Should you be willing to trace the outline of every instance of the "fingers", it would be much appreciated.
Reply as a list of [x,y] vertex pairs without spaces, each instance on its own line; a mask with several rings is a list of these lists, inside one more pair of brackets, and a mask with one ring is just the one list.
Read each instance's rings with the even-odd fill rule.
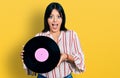
[[[23,57],[24,59],[23,54],[24,56],[24,51],[23,49],[20,53],[20,57],[21,57],[23,63]],[[24,46],[25,45],[21,46],[24,47]]]
[[57,66],[58,68],[61,63],[62,59],[60,57],[60,59],[58,63]]
[[23,60],[23,54],[24,50],[23,49],[20,55]]
[[65,53],[61,53],[60,59],[57,65],[57,67],[62,63],[60,62],[66,61],[68,57],[69,56]]
[[[20,54],[20,55],[23,60],[23,54],[24,50],[22,50]],[[24,45],[21,46],[24,47]]]
[[60,59],[57,65],[58,68],[61,63],[62,59],[61,55],[62,57],[62,53],[60,56]]

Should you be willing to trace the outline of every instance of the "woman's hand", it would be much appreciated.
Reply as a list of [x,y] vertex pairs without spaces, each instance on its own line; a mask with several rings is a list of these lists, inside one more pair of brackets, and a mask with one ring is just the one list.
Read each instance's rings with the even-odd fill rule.
[[73,56],[65,53],[62,53],[60,57],[59,63],[58,63],[57,67],[62,63],[60,62],[66,61],[72,63],[74,63],[74,59]]
[[23,58],[24,51],[23,49],[21,53],[20,54],[20,55],[23,63],[23,59],[24,57]]
[[23,58],[24,52],[24,50],[22,50],[20,54],[22,61],[24,70],[25,69],[27,69],[26,65],[24,64],[23,60],[24,56]]
[[23,49],[20,55],[22,60],[23,62],[23,54],[24,50]]
[[60,62],[66,61],[68,57],[68,54],[64,53],[61,53],[60,59],[58,64],[57,67],[62,63]]

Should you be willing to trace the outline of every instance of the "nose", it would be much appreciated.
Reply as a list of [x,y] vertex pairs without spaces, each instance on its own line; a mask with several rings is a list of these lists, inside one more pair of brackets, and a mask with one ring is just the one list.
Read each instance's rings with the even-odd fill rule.
[[54,17],[53,21],[56,22],[57,21],[57,17]]

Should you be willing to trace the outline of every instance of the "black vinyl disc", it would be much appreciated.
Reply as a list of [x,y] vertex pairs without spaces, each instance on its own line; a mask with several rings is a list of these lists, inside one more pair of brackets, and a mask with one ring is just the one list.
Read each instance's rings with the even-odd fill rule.
[[45,36],[38,36],[36,37],[35,37],[29,40],[25,45],[23,49],[24,50],[23,57],[24,62],[28,69],[29,69],[35,72],[40,73],[45,73],[50,71],[56,67],[60,59],[60,51],[58,46],[55,41],[50,38]]

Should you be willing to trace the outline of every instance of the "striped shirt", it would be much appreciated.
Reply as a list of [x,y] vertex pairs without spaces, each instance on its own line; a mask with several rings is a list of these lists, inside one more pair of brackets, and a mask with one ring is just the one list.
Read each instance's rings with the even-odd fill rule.
[[[83,72],[84,70],[84,57],[80,44],[78,37],[76,33],[77,32],[71,31],[73,30],[70,30],[66,31],[61,31],[60,35],[58,39],[58,43],[57,43],[60,49],[61,54],[62,53],[66,53],[72,55],[74,59],[74,64],[70,63],[66,61],[63,61],[60,65],[60,66],[55,68],[51,71],[47,73],[44,73],[40,74],[48,78],[62,78],[68,75],[72,72],[77,73]],[[35,36],[45,36],[49,37],[54,40],[52,36],[49,31],[44,33],[39,33]]]
[[[69,30],[67,31],[61,31],[60,35],[58,39],[58,43],[57,44],[59,48],[61,53],[66,53],[73,56],[74,60],[74,64],[70,63],[66,61],[64,61],[58,66],[60,67],[55,67],[54,69],[49,72],[45,73],[38,73],[48,78],[63,78],[73,72],[74,73],[80,73],[84,71],[84,57],[80,44],[79,39],[76,33],[77,32],[71,31],[73,30]],[[49,31],[48,32],[40,33],[39,33],[35,36],[46,36],[54,40],[52,36]]]

